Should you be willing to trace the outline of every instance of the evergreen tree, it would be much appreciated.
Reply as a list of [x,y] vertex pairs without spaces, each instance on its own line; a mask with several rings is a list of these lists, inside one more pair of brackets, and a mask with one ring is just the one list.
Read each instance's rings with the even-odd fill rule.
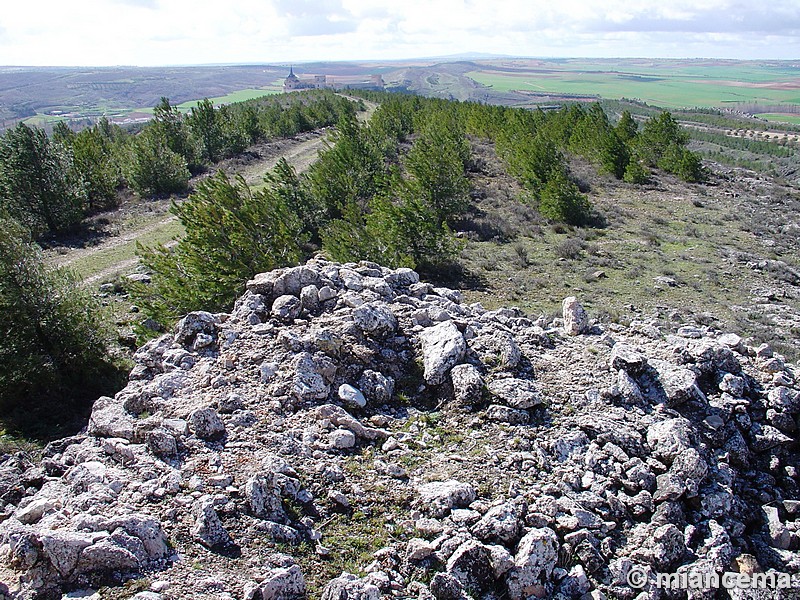
[[690,151],[686,148],[677,144],[671,144],[665,151],[658,163],[659,167],[668,172],[675,174],[683,180],[689,182],[700,182],[705,180],[706,176],[705,170],[698,155]]
[[37,239],[47,232],[59,233],[69,230],[81,221],[84,201],[83,187],[74,179],[70,153],[62,146],[51,143],[44,130],[21,123],[6,133],[0,141],[0,207],[29,228]]
[[193,139],[199,149],[201,158],[215,164],[221,158],[224,145],[224,137],[222,129],[222,124],[212,103],[209,99],[205,98],[192,108],[187,119],[188,128]]
[[637,184],[640,185],[646,183],[649,178],[649,171],[642,164],[638,157],[634,156],[629,162],[626,168],[622,179],[627,183]]
[[51,141],[56,144],[66,147],[71,147],[74,141],[76,135],[75,132],[70,129],[64,121],[58,121],[54,127],[51,137]]
[[623,110],[620,118],[615,128],[618,137],[627,144],[634,140],[638,132],[638,126],[629,110]]
[[682,130],[671,114],[664,111],[657,116],[649,118],[645,123],[637,139],[636,148],[639,155],[651,166],[655,166],[664,154],[669,146],[674,145],[683,146],[688,142],[688,137]]
[[28,421],[39,419],[66,418],[77,405],[88,406],[100,393],[111,393],[118,373],[108,356],[109,329],[99,315],[99,309],[88,294],[83,292],[74,276],[68,270],[47,268],[39,247],[34,243],[27,229],[6,215],[0,215],[0,311],[3,315],[3,324],[0,333],[0,414],[32,417]]
[[703,181],[706,175],[701,163],[699,156],[687,149],[686,145],[689,138],[687,133],[683,131],[669,112],[664,111],[656,117],[652,117],[646,121],[643,128],[636,141],[636,152],[651,166],[657,166],[662,169],[677,175],[686,181],[693,182]]
[[366,231],[372,243],[371,259],[393,267],[407,266],[426,272],[435,272],[454,260],[458,253],[459,247],[445,221],[441,219],[436,208],[426,201],[418,186],[413,182],[405,181],[392,186],[394,198],[378,195],[371,204],[371,211],[366,218]]
[[229,309],[242,290],[244,282],[257,273],[296,263],[301,257],[301,248],[305,240],[300,219],[287,202],[287,188],[268,187],[253,193],[240,175],[232,180],[222,171],[197,185],[197,191],[181,204],[173,204],[172,209],[186,231],[174,247],[139,248],[138,252],[144,265],[152,271],[152,283],[135,287],[134,294],[151,315],[165,323],[188,311]]
[[320,152],[318,160],[310,167],[306,174],[309,192],[324,209],[325,221],[339,219],[354,205],[359,210],[366,211],[369,199],[375,195],[380,187],[384,169],[384,159],[377,146],[365,127],[361,126],[353,114],[343,114],[331,139],[332,144]]
[[155,128],[146,128],[132,143],[128,165],[127,179],[134,190],[141,195],[156,195],[182,192],[186,190],[190,175],[185,158],[169,149],[164,133]]
[[580,226],[587,223],[591,215],[591,206],[586,196],[580,193],[577,187],[569,178],[564,170],[557,170],[551,176],[542,190],[539,207],[541,214],[550,220],[565,222],[572,225]]
[[406,168],[416,181],[418,190],[427,205],[433,212],[436,223],[441,223],[463,212],[467,205],[468,182],[465,176],[465,162],[469,159],[470,153],[469,145],[456,120],[441,111],[430,114],[423,130],[414,142],[404,162]]
[[120,169],[115,159],[113,146],[111,141],[98,125],[81,131],[74,137],[71,148],[76,176],[82,180],[86,197],[86,210],[90,212],[111,208],[117,205],[117,198],[116,191],[121,179]]
[[622,178],[630,157],[628,149],[611,126],[605,113],[600,105],[595,103],[572,128],[569,147],[574,152],[592,160],[600,166],[600,170],[612,174],[618,178]]
[[149,126],[155,129],[163,138],[168,148],[173,152],[183,157],[191,168],[196,166],[196,150],[190,138],[189,131],[184,116],[176,107],[171,105],[168,98],[162,97],[159,103],[154,107],[153,118]]

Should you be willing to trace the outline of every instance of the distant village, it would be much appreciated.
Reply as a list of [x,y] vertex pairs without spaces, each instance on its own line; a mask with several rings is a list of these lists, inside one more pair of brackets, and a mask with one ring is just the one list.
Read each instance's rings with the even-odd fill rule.
[[324,74],[302,79],[295,74],[291,66],[290,71],[284,82],[283,88],[285,92],[297,90],[329,88],[342,89],[353,89],[384,90],[385,86],[385,82],[380,74],[371,75],[367,80],[347,76],[337,77],[336,80],[329,78]]

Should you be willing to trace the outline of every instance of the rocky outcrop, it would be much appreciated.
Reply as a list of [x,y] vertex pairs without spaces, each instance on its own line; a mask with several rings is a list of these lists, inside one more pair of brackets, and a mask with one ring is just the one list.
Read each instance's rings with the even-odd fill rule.
[[[727,333],[694,326],[677,336],[663,335],[653,324],[593,325],[575,298],[565,300],[563,319],[533,321],[516,309],[489,310],[462,302],[459,292],[426,284],[410,269],[390,270],[371,263],[339,264],[314,259],[305,265],[256,275],[229,314],[190,313],[170,332],[138,349],[127,388],[96,401],[86,434],[53,442],[36,465],[22,455],[0,457],[0,575],[13,599],[60,598],[64,591],[141,580],[140,598],[374,598],[393,596],[446,599],[489,594],[511,598],[667,598],[655,583],[657,572],[798,571],[800,564],[799,390],[795,368],[769,349]],[[635,568],[644,576],[632,589],[627,575]]]

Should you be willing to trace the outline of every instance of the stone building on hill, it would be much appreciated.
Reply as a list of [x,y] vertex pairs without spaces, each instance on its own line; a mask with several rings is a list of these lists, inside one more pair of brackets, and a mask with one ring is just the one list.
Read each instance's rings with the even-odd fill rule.
[[293,69],[290,65],[290,71],[284,82],[283,88],[285,92],[297,90],[331,88],[338,89],[363,89],[384,90],[385,84],[380,74],[372,75],[366,80],[350,76],[342,77],[335,82],[323,74],[314,75],[312,79],[301,79],[294,73]]

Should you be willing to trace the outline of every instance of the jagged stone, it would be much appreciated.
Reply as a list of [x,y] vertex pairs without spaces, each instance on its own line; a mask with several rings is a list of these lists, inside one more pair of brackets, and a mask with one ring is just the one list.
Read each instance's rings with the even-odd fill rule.
[[381,593],[378,587],[352,574],[344,572],[338,577],[330,581],[325,587],[322,593],[321,600],[380,600]]
[[450,369],[461,361],[466,351],[466,343],[462,334],[453,322],[446,321],[432,327],[424,329],[420,334],[422,348],[424,372],[424,380],[431,385],[437,385],[441,383]]
[[647,357],[637,349],[629,345],[622,343],[615,343],[612,349],[611,358],[611,365],[614,370],[621,370],[632,375],[637,375],[641,373],[647,365]]
[[[305,265],[284,269],[273,280],[271,294],[274,298],[283,295],[288,295],[299,296],[303,288],[310,285],[320,286],[321,280],[320,274],[314,269]],[[265,281],[272,278],[272,276],[263,278]]]
[[292,566],[279,568],[272,570],[259,585],[262,600],[303,600],[306,596],[306,586],[305,579],[299,565],[290,565]]
[[674,418],[655,423],[647,429],[647,442],[652,449],[654,455],[670,464],[680,454],[691,447],[691,431],[690,424],[686,419]]
[[449,558],[446,565],[446,572],[456,579],[465,588],[477,592],[485,592],[493,589],[493,579],[494,571],[490,559],[490,554],[484,545],[474,540],[469,540],[459,546]]
[[505,331],[495,331],[490,335],[482,335],[469,341],[468,346],[476,352],[483,363],[492,368],[506,370],[513,370],[518,366],[522,357],[521,349],[512,335]]
[[292,321],[300,316],[303,306],[301,301],[297,296],[285,294],[278,297],[274,300],[271,310],[271,313],[274,317],[283,321]]
[[14,518],[24,524],[32,524],[38,522],[45,514],[57,510],[62,507],[62,502],[57,498],[44,497],[34,499],[23,507],[18,508],[13,514]]
[[339,449],[348,449],[354,447],[356,443],[356,437],[354,433],[347,429],[338,429],[331,432],[329,436],[330,445],[334,448]]
[[215,410],[210,407],[205,407],[192,412],[189,417],[189,425],[192,431],[198,438],[209,441],[217,441],[223,438],[227,432],[224,424]]
[[121,403],[110,397],[103,396],[97,399],[93,405],[88,427],[88,433],[92,436],[122,438],[129,440],[134,440],[134,422],[132,417],[126,412]]
[[626,370],[621,369],[618,371],[617,382],[616,382],[619,394],[621,395],[624,401],[630,404],[639,405],[643,404],[645,400],[641,389],[638,384],[629,374]]
[[378,405],[391,401],[394,391],[395,383],[393,378],[386,376],[379,372],[367,368],[362,374],[358,382],[358,387],[362,392],[366,398]]
[[551,528],[533,528],[520,540],[515,558],[514,587],[525,589],[541,582],[542,577],[549,577],[556,564],[558,555],[559,543],[557,535]]
[[193,344],[197,335],[201,334],[209,336],[214,340],[217,332],[218,317],[206,311],[197,311],[188,314],[180,320],[176,326],[174,338],[176,342],[185,346],[189,346]]
[[284,516],[280,494],[276,484],[272,473],[250,477],[245,484],[244,490],[244,494],[250,509],[254,515],[269,521],[281,521]]
[[466,596],[463,586],[456,577],[449,573],[443,573],[439,572],[434,574],[430,584],[430,592],[436,600],[460,600]]
[[686,368],[677,367],[664,361],[651,361],[651,365],[655,368],[658,373],[660,385],[666,398],[666,405],[672,407],[677,406],[689,401],[706,401],[705,396],[697,384],[697,377],[694,372]]
[[453,367],[450,373],[453,386],[455,399],[461,404],[469,406],[478,403],[482,397],[484,382],[479,370],[474,365],[468,364],[461,364]]
[[650,558],[654,567],[663,570],[667,570],[674,566],[683,556],[686,551],[686,547],[683,533],[673,524],[668,524],[658,528],[653,532],[652,543],[648,549]]
[[562,312],[564,323],[564,330],[568,335],[575,336],[586,332],[589,326],[587,313],[574,295],[564,299],[562,303]]
[[527,507],[524,502],[509,502],[494,507],[485,513],[479,522],[474,525],[471,529],[472,534],[478,539],[486,543],[495,543],[513,546],[520,538],[525,515],[527,511]]
[[194,504],[193,511],[195,522],[192,530],[192,534],[195,540],[209,548],[218,548],[226,546],[232,543],[232,539],[219,518],[215,508],[213,499],[209,497],[202,497]]
[[424,505],[430,509],[434,516],[442,516],[447,513],[450,509],[463,507],[469,505],[476,497],[476,493],[474,489],[471,485],[454,480],[427,483],[419,486],[419,491],[420,497]]
[[159,428],[148,432],[146,436],[146,442],[149,449],[158,457],[166,459],[174,458],[178,453],[177,442],[174,435],[167,430]]
[[292,366],[294,373],[293,381],[291,391],[292,395],[302,401],[319,400],[326,399],[330,393],[330,386],[321,372],[319,366],[315,361],[313,356],[307,352],[301,352],[296,355]]
[[367,335],[379,337],[385,337],[392,334],[396,331],[398,323],[396,318],[388,306],[382,302],[374,302],[360,305],[352,311],[353,320],[360,329]]
[[315,285],[307,285],[302,288],[300,294],[300,300],[302,305],[302,309],[309,312],[314,312],[319,309],[320,301],[320,289]]
[[542,403],[542,399],[536,386],[532,381],[516,378],[506,378],[490,381],[487,387],[489,392],[498,399],[510,407],[516,409],[526,409],[534,407]]

